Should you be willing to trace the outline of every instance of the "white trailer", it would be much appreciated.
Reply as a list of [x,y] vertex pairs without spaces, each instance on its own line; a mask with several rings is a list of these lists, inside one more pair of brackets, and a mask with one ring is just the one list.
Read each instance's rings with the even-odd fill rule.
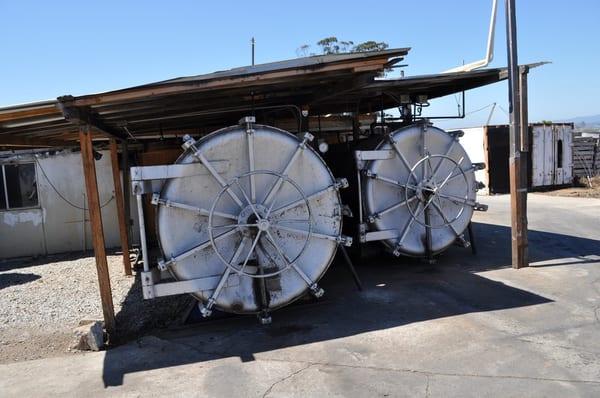
[[[541,189],[573,183],[573,161],[572,157],[573,123],[553,123],[551,124],[529,124],[528,183],[529,189]],[[485,163],[486,169],[475,172],[477,180],[483,182],[486,186],[481,193],[509,193],[509,171],[508,167],[509,147],[509,125],[489,125],[463,129],[465,134],[461,139],[461,143],[465,148],[472,161]]]

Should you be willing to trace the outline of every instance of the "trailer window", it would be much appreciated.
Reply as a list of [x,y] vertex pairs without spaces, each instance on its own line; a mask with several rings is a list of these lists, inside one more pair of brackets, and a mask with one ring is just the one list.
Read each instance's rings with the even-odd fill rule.
[[34,207],[38,205],[38,199],[35,166],[33,163],[25,163],[23,164],[7,164],[1,166],[2,178],[0,192],[3,196],[0,200],[0,209],[14,209],[30,207]]
[[563,166],[563,140],[561,139],[560,138],[557,142],[557,168],[562,168]]

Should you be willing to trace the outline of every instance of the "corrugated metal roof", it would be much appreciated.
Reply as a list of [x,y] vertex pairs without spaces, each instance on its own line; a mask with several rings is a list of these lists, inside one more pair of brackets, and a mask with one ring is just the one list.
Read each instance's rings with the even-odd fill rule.
[[506,78],[506,69],[500,68],[445,74],[414,76],[401,79],[375,80],[388,68],[408,53],[408,47],[375,52],[315,56],[243,67],[201,75],[173,79],[107,92],[74,97],[66,96],[53,100],[0,108],[0,144],[76,142],[79,122],[92,124],[103,133],[120,137],[153,135],[158,132],[195,128],[197,133],[233,123],[250,112],[269,113],[269,117],[276,118],[287,112],[299,113],[299,106],[308,107],[311,114],[355,112],[367,113],[397,106],[398,95],[426,95],[433,98],[497,82]]

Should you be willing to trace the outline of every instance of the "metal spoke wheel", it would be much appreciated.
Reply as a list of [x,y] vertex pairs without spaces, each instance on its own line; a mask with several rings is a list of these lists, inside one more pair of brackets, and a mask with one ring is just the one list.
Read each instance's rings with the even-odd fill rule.
[[[270,171],[254,171],[242,175],[233,179],[222,188],[213,202],[208,217],[208,232],[210,241],[216,254],[231,271],[238,274],[254,278],[266,278],[275,276],[289,269],[301,256],[305,251],[311,238],[313,223],[310,203],[301,188],[293,181],[284,175]],[[282,181],[279,190],[283,190],[286,183],[291,185],[296,192],[300,203],[297,207],[296,212],[305,213],[305,219],[289,219],[285,212],[272,211],[278,202],[276,193],[269,207],[264,203],[252,203],[240,182],[241,181],[259,175],[274,177],[273,181]],[[283,251],[276,241],[270,239],[273,233],[287,223],[300,224],[304,231],[303,243],[299,251],[285,255],[290,261],[273,262],[276,267],[272,272],[257,272],[257,270],[250,271],[247,267],[250,260],[258,258],[257,252],[262,247],[271,246],[278,251]],[[227,260],[221,252],[216,238],[221,231],[235,228],[242,237],[242,246],[244,239],[250,239],[252,244],[243,261],[238,258],[233,261]],[[237,223],[221,225],[215,225],[215,220],[220,218],[215,212],[228,189],[235,189],[236,186],[245,200],[245,206],[238,215]],[[259,263],[259,268],[263,265]]]
[[[469,182],[466,174],[461,168],[459,163],[450,157],[443,155],[432,155],[428,154],[412,167],[404,187],[405,199],[407,203],[407,208],[416,222],[427,228],[441,228],[449,226],[454,222],[459,219],[468,206],[469,196]],[[420,216],[431,208],[444,208],[442,201],[450,201],[458,206],[454,208],[447,209],[453,214],[441,216],[440,222],[435,224],[431,221],[427,222],[421,221]],[[443,162],[449,162],[451,170],[449,174],[441,179],[437,176],[432,164],[437,164],[439,169]],[[450,182],[455,188],[460,187],[462,191],[460,196],[447,194],[443,192]],[[420,180],[415,171],[423,166],[425,164],[425,170]],[[412,204],[407,202],[414,197],[418,198],[418,203],[414,210]],[[455,181],[458,176],[460,181]],[[416,211],[418,206],[421,211]]]
[[386,247],[396,255],[427,256],[441,252],[457,240],[465,242],[463,234],[471,219],[476,202],[477,183],[475,179],[475,168],[455,136],[433,126],[421,123],[396,130],[383,139],[375,149],[381,151],[392,151],[393,158],[378,159],[367,162],[364,171],[366,178],[362,188],[363,205],[370,230],[388,231],[390,237],[383,241]]
[[307,134],[300,140],[293,135],[279,129],[255,124],[248,117],[241,125],[220,130],[195,141],[190,137],[184,137],[184,152],[176,164],[200,163],[204,168],[193,175],[166,180],[154,202],[159,206],[156,215],[157,236],[164,259],[162,265],[179,281],[201,280],[212,287],[192,293],[202,304],[201,310],[206,317],[214,308],[237,313],[260,313],[263,321],[268,319],[267,312],[290,303],[309,291],[319,297],[323,292],[316,284],[331,263],[341,238],[341,205],[338,191],[340,187],[321,158],[307,143],[313,137]]

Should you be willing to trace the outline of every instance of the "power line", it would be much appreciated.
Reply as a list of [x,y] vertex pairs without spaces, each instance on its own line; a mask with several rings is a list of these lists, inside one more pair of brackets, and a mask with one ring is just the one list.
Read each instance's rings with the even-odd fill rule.
[[476,110],[472,111],[466,113],[465,116],[478,112],[479,112],[488,108],[494,105],[494,103],[491,103],[483,107]]
[[[68,204],[73,207],[80,210],[90,210],[84,206],[83,207],[75,204],[69,200],[64,196],[59,191],[50,180],[45,171],[42,167],[38,159],[35,159],[35,161],[45,178],[48,183],[60,198]],[[111,195],[111,196],[105,203],[100,206],[100,208],[104,208],[106,206],[114,199],[114,195]]]

